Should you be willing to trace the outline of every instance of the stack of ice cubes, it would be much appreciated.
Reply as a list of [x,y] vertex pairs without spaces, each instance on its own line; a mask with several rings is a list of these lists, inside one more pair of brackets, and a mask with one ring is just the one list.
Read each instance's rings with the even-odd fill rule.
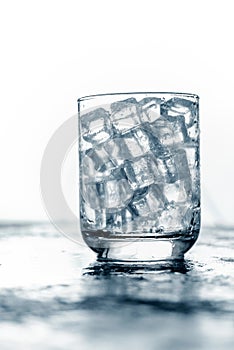
[[196,112],[196,102],[185,98],[174,97],[169,99],[152,97],[148,97],[138,101],[132,98],[112,103],[109,109],[97,108],[81,116],[80,166],[81,180],[81,220],[82,228],[90,231],[103,230],[113,234],[156,233],[162,234],[186,230],[190,225],[193,214],[193,204],[199,196],[197,164],[199,158],[198,151],[198,122]]

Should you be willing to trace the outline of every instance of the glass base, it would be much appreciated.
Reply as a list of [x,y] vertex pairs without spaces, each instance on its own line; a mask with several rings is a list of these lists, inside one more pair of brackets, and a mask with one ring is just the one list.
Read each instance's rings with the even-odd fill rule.
[[98,261],[110,261],[124,263],[122,262],[131,263],[146,263],[169,260],[183,259],[185,254],[195,243],[198,237],[199,231],[194,231],[191,233],[181,232],[170,234],[165,234],[160,236],[154,235],[134,236],[130,234],[126,235],[112,235],[108,237],[108,232],[100,231],[95,232],[85,231],[82,232],[85,243],[96,253]]

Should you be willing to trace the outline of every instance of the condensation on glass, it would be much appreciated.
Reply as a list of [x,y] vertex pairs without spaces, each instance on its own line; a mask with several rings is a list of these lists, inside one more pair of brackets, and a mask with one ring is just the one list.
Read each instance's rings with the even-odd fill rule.
[[191,247],[195,242],[198,236],[200,227],[200,174],[199,151],[199,97],[193,94],[179,93],[124,93],[89,96],[78,99],[79,121],[79,156],[80,220],[81,229],[84,240],[90,248],[96,252],[99,260],[130,261],[155,261],[169,259],[180,259]]

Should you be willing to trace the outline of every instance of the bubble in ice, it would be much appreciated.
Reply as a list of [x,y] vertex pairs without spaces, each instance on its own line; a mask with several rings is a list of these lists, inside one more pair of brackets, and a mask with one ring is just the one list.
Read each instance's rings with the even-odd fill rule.
[[188,127],[192,126],[196,118],[197,104],[196,102],[187,99],[175,97],[174,97],[169,100],[163,103],[161,107],[161,112],[163,116],[169,116],[173,117],[182,116],[185,118],[185,122]]
[[140,116],[140,112],[139,107],[137,102],[135,98],[130,98],[122,101],[111,103],[111,108],[112,114],[111,112],[110,118],[114,128],[115,132],[119,134],[123,134],[141,123]]
[[112,129],[111,124],[109,118],[109,114],[106,110],[102,108],[98,108],[86,114],[82,115],[81,120],[81,131],[83,139],[93,144],[100,143],[105,141],[112,136]]

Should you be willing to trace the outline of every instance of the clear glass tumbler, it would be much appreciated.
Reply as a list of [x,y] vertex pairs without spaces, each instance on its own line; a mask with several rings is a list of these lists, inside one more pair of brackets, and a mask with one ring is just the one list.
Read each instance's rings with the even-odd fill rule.
[[83,97],[78,100],[79,126],[80,221],[82,236],[89,247],[98,254],[98,260],[104,260],[142,262],[183,258],[185,252],[189,250],[195,242],[198,236],[200,227],[200,182],[199,141],[199,97],[193,94],[181,93],[139,93],[108,94]]

